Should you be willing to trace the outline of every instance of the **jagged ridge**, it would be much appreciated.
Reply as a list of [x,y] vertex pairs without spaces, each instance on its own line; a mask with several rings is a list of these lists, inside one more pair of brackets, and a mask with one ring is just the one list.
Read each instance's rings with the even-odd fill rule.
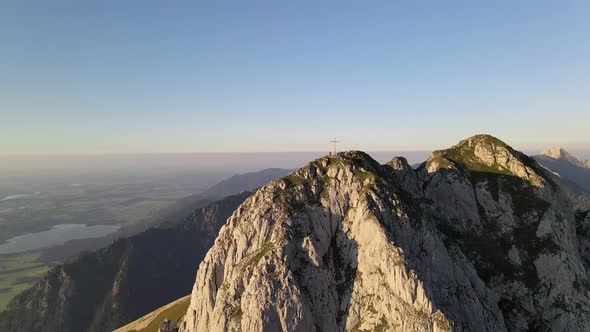
[[264,187],[242,204],[222,229],[214,245],[199,268],[189,308],[182,326],[182,331],[221,330],[299,330],[303,331],[376,330],[424,331],[453,330],[459,331],[480,330],[494,331],[535,329],[584,330],[588,325],[589,302],[586,289],[587,277],[578,247],[573,210],[550,174],[528,157],[489,135],[478,135],[463,141],[451,149],[435,152],[422,168],[415,171],[400,157],[382,166],[362,152],[348,152],[318,159],[288,176]]

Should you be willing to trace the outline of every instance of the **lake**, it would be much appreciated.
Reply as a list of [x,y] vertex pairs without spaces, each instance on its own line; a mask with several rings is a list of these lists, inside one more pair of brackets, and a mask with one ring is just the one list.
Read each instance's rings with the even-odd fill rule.
[[88,226],[84,224],[61,224],[53,227],[52,229],[40,232],[23,234],[9,239],[4,243],[0,245],[0,254],[9,254],[45,248],[60,245],[70,240],[101,237],[115,232],[121,227],[114,225],[98,225]]
[[19,194],[15,195],[11,195],[7,196],[0,200],[0,201],[4,201],[16,199],[29,197],[31,195],[25,194]]

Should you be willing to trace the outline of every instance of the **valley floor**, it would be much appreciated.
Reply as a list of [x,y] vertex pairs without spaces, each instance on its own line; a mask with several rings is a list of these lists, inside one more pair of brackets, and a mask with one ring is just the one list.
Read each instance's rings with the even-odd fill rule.
[[50,265],[39,260],[41,254],[38,252],[36,253],[27,253],[7,255],[0,256],[0,311],[4,310],[9,301],[17,294],[26,289],[42,277],[45,272],[50,268]]

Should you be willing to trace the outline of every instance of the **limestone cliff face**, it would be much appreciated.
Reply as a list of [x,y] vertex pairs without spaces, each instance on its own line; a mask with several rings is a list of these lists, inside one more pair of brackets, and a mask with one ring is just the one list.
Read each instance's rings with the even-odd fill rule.
[[433,238],[430,250],[444,249],[443,243],[435,238],[434,232],[415,219],[419,213],[410,202],[405,203],[396,187],[379,181],[393,176],[393,172],[377,164],[365,154],[353,152],[341,154],[337,157],[320,159],[282,179],[265,186],[243,204],[227,222],[199,270],[184,330],[195,331],[236,329],[245,331],[258,330],[279,330],[300,331],[381,328],[396,326],[402,329],[419,329],[435,331],[448,329],[449,320],[429,299],[426,288],[415,272],[406,267],[407,255],[419,255],[418,247],[412,252],[404,252],[394,238],[399,233],[399,240],[411,248],[415,239],[410,234],[417,232]]
[[386,331],[523,331],[528,329],[582,331],[590,327],[587,266],[580,254],[581,243],[578,239],[573,210],[550,174],[531,159],[491,136],[477,135],[447,150],[437,151],[416,171],[402,158],[395,158],[385,165],[380,165],[363,152],[347,152],[317,160],[281,179],[271,182],[245,201],[228,220],[198,270],[189,308],[181,325],[181,331],[345,331],[381,330]]
[[576,211],[576,228],[578,236],[580,253],[585,264],[586,271],[590,269],[590,211]]
[[498,298],[498,303],[508,330],[527,330],[580,331],[587,330],[590,325],[587,316],[589,308],[586,268],[583,264],[577,242],[584,236],[577,234],[573,207],[557,183],[559,179],[541,167],[532,159],[514,150],[502,142],[489,136],[482,135],[470,138],[449,149],[435,153],[435,159],[450,161],[444,167],[434,168],[430,159],[426,164],[429,173],[424,177],[428,182],[423,191],[423,196],[435,202],[435,218],[440,232],[448,246],[457,247],[466,256],[476,269],[479,277]]

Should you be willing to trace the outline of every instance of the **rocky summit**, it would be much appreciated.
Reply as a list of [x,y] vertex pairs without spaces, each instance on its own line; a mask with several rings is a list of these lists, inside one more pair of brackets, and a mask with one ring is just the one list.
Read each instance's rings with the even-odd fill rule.
[[363,152],[351,151],[318,159],[286,176],[263,187],[241,204],[221,229],[215,242],[199,266],[189,308],[180,325],[180,331],[523,331],[531,330],[584,331],[590,330],[590,298],[587,215],[575,214],[570,202],[557,183],[560,179],[528,157],[492,136],[478,135],[462,141],[448,149],[434,152],[417,170],[410,167],[404,158],[395,158],[383,166]]
[[590,160],[580,160],[567,151],[560,147],[554,147],[544,150],[540,154],[540,156],[545,156],[557,160],[562,159],[576,166],[581,167],[590,168]]

